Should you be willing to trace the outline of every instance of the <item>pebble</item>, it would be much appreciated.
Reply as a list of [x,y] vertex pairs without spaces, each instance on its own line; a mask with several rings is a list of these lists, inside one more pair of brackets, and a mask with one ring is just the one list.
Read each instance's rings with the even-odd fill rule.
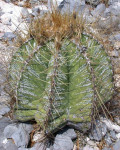
[[104,12],[106,8],[105,5],[105,4],[101,4],[97,5],[97,7],[90,13],[95,17],[101,16]]
[[69,129],[62,134],[64,136],[66,136],[71,138],[71,140],[72,140],[77,138],[77,134],[75,133],[74,129]]
[[11,109],[7,106],[2,106],[4,105],[0,106],[0,115],[2,115],[2,116],[9,112],[10,110]]
[[5,25],[11,25],[11,17],[10,13],[6,13],[2,15],[1,18],[1,22]]
[[107,133],[105,137],[106,138],[104,138],[106,143],[108,146],[112,145],[112,142],[110,137]]
[[100,2],[100,0],[86,0],[84,1],[92,5],[97,6]]
[[112,139],[116,140],[117,139],[115,131],[110,131],[110,135]]
[[7,125],[9,126],[5,127],[4,132],[4,136],[7,138],[12,138],[12,136],[16,131],[17,133],[18,128],[17,128],[16,124],[10,124],[12,125]]
[[119,133],[117,134],[116,135],[117,139],[120,139],[120,133]]
[[17,147],[23,147],[24,148],[25,146],[25,149],[28,145],[30,139],[29,135],[24,129],[18,128],[18,130],[11,135],[13,136],[11,136],[15,143]]
[[6,138],[13,139],[15,144],[17,147],[21,147],[24,148],[28,146],[29,141],[30,137],[29,135],[33,129],[32,125],[28,124],[20,123],[22,124],[13,124],[9,125],[6,127],[5,127],[4,131],[4,135]]
[[97,121],[95,126],[94,124],[94,127],[89,136],[91,140],[101,141],[99,140],[101,140],[104,135],[105,137],[105,135],[107,132],[107,126],[105,124],[98,121]]
[[113,150],[119,150],[120,148],[120,140],[118,141],[117,141],[113,147]]
[[82,149],[85,150],[99,150],[99,148],[97,147],[92,147],[88,145],[87,145]]
[[106,124],[106,125],[108,129],[108,130],[113,131],[113,130],[117,132],[118,133],[120,133],[120,126],[115,123],[114,123],[110,120],[103,118],[102,117],[101,121]]
[[8,139],[4,145],[3,143],[3,148],[6,150],[18,150],[18,148],[13,142],[10,138],[9,141]]
[[54,145],[53,146],[53,150],[72,150],[73,148],[73,143],[70,137],[69,137],[62,135],[57,135],[55,138]]
[[111,15],[114,15],[119,16],[120,14],[120,2],[114,2],[116,3],[112,3],[114,4],[109,7],[110,9]]
[[26,18],[30,16],[28,15],[30,15],[28,10],[26,9],[28,8],[22,8],[21,10],[21,14],[22,18]]
[[3,40],[8,41],[6,40],[10,41],[14,39],[16,37],[15,34],[14,34],[11,32],[5,32],[2,38]]

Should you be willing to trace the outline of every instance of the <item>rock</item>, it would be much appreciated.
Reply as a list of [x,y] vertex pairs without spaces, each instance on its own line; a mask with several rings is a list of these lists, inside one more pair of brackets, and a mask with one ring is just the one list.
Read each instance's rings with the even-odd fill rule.
[[104,13],[105,9],[106,9],[105,4],[101,4],[97,5],[97,6],[91,13],[94,17],[98,17],[102,15]]
[[87,144],[93,147],[96,147],[98,145],[93,141],[89,140],[88,142],[87,140]]
[[13,136],[11,136],[15,143],[17,147],[23,147],[23,148],[28,146],[29,140],[30,138],[28,133],[26,130],[25,131],[23,126],[19,126],[18,130],[11,135]]
[[48,8],[44,5],[38,5],[32,9],[32,15],[35,16],[42,15],[48,11]]
[[45,135],[41,132],[42,133],[38,132],[34,134],[33,138],[33,142],[39,142],[39,139],[43,139],[43,135]]
[[101,16],[105,17],[105,18],[110,16],[111,14],[109,6],[108,8],[106,8],[103,15]]
[[119,0],[109,0],[108,3],[109,5],[113,5],[115,2],[119,2]]
[[20,125],[19,123],[19,128],[22,129],[24,129],[29,135],[33,129],[33,126],[30,124],[21,123]]
[[120,41],[120,33],[119,33],[115,35],[114,34],[114,39],[118,41]]
[[113,143],[112,142],[110,136],[107,134],[104,139],[105,139],[106,144],[109,146]]
[[23,147],[23,148],[27,146],[29,142],[29,135],[30,133],[33,129],[32,125],[22,123],[18,125],[14,124],[8,125],[4,130],[4,136],[7,138],[12,138],[14,141],[17,147]]
[[12,138],[12,135],[16,132],[17,132],[18,129],[16,125],[14,124],[10,124],[12,125],[7,125],[9,126],[5,127],[4,132],[4,136],[7,138]]
[[1,18],[1,22],[5,25],[11,25],[11,15],[8,13],[6,13],[2,15]]
[[74,130],[75,129],[69,129],[61,135],[65,136],[70,137],[72,140],[76,138],[77,138],[77,136]]
[[118,57],[119,55],[118,51],[114,50],[115,51],[110,51],[109,54],[111,57]]
[[110,131],[110,135],[112,139],[116,140],[117,139],[115,131]]
[[88,145],[87,145],[82,149],[85,150],[99,150],[99,148],[95,147],[94,148]]
[[10,108],[7,106],[0,106],[0,115],[4,115],[10,111]]
[[8,118],[6,117],[2,117],[4,118],[0,119],[0,150],[5,150],[3,146],[5,146],[3,145],[7,143],[7,141],[6,136],[5,138],[3,132],[5,127],[9,125],[11,122],[12,121]]
[[65,0],[48,0],[48,8],[51,9],[53,7],[51,6],[58,7],[59,7],[62,2],[63,4]]
[[46,145],[45,147],[44,143],[36,143],[33,147],[28,150],[45,150],[46,149]]
[[69,13],[76,11],[77,13],[78,11],[80,15],[85,9],[85,1],[81,0],[65,0],[64,3],[60,3],[62,4],[58,7],[60,8],[62,12],[68,12],[66,13],[71,12]]
[[48,7],[51,11],[52,6],[58,7],[59,11],[60,9],[62,13],[68,12],[66,13],[70,12],[70,13],[74,11],[76,11],[77,12],[82,10],[82,7],[83,9],[85,5],[85,1],[83,0],[56,0],[58,1],[54,0],[53,1],[52,3],[51,0],[48,0]]
[[16,37],[15,34],[14,34],[11,32],[5,32],[3,38],[2,36],[3,40],[8,41],[6,40],[10,41],[14,39]]
[[119,23],[118,28],[120,31],[120,25]]
[[65,136],[61,135],[57,135],[55,138],[54,145],[53,146],[53,150],[72,150],[73,148],[73,143],[70,137]]
[[5,2],[9,3],[10,2],[12,1],[10,0],[5,0]]
[[4,118],[0,119],[0,133],[4,131],[4,128],[10,124],[11,123],[12,123],[10,119],[6,117],[2,117]]
[[115,16],[108,16],[107,18],[103,17],[99,18],[98,24],[100,28],[105,29],[112,28],[116,28],[118,26],[119,22],[120,22],[119,17]]
[[113,150],[110,148],[104,147],[106,148],[101,149],[104,150]]
[[97,6],[100,2],[100,0],[85,0],[85,2],[90,4],[91,5]]
[[22,8],[21,10],[21,14],[22,18],[26,18],[29,17],[30,14],[29,13],[27,9],[28,8]]
[[117,132],[118,133],[120,133],[120,126],[119,126],[115,123],[114,123],[110,120],[103,118],[101,118],[101,121],[106,124],[107,128],[111,131],[113,131],[113,130]]
[[113,147],[113,150],[119,150],[120,148],[120,140],[118,142],[117,141]]
[[120,133],[119,133],[117,134],[116,135],[117,139],[120,139]]
[[35,4],[39,4],[39,1],[37,0],[30,0],[29,2],[33,7]]
[[107,126],[103,123],[99,121],[98,122],[97,120],[96,125],[94,125],[93,129],[90,134],[89,136],[92,141],[93,139],[97,141],[100,141],[101,140],[104,135],[105,137],[105,135],[107,132]]
[[18,4],[18,6],[23,7],[25,5],[25,1],[19,1]]
[[116,2],[108,8],[110,8],[111,15],[115,15],[119,17],[120,13],[120,2]]
[[6,140],[8,141],[4,144],[3,145],[4,149],[6,150],[10,149],[8,150],[18,150],[17,146],[13,143],[13,141],[9,139],[10,140]]

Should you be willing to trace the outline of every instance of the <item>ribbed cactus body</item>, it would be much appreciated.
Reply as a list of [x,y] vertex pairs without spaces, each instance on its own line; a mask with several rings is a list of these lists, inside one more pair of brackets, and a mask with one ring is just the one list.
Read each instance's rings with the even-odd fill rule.
[[107,101],[112,97],[113,93],[112,72],[112,68],[110,60],[103,48],[92,38],[83,34],[79,42],[72,40],[64,39],[61,43],[60,47],[56,47],[55,42],[51,41],[47,42],[44,46],[38,46],[36,42],[33,39],[24,44],[16,53],[13,58],[10,67],[10,82],[16,97],[15,115],[18,120],[25,121],[35,119],[42,127],[51,131],[57,128],[62,125],[66,124],[67,121],[76,122],[87,122],[91,121],[91,116],[93,112],[94,107],[98,107],[102,104]]

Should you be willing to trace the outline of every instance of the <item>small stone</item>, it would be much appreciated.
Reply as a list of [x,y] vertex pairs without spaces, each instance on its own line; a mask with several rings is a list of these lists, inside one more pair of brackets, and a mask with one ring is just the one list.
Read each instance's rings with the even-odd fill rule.
[[[46,145],[45,147],[44,143],[36,143],[33,147],[28,150],[45,150]],[[47,150],[47,149],[46,148],[46,150]],[[50,150],[51,150],[51,149],[50,148]]]
[[104,12],[106,8],[105,5],[105,4],[101,4],[97,5],[97,7],[90,13],[95,17],[101,16]]
[[107,134],[105,137],[105,141],[108,146],[110,146],[112,143],[110,136]]
[[5,25],[11,25],[11,15],[8,13],[6,13],[2,15],[1,18],[1,22]]
[[120,22],[119,17],[115,16],[109,16],[106,18],[107,17],[103,17],[99,18],[98,24],[100,28],[104,29],[111,28],[115,28],[116,26],[116,29],[119,23]]
[[118,40],[117,42],[115,42],[114,46],[118,51],[120,48],[120,42]]
[[93,146],[94,146],[94,147],[98,145],[93,141],[89,140],[87,143],[88,145]]
[[18,6],[23,7],[25,5],[25,1],[19,1],[18,4]]
[[119,16],[120,14],[120,2],[116,2],[108,8],[110,8],[111,15],[114,15]]
[[4,132],[4,136],[7,138],[12,138],[12,135],[16,132],[17,132],[18,129],[16,125],[14,124],[10,124],[12,125],[7,125],[9,126],[5,127]]
[[118,26],[119,30],[120,28],[120,23]]
[[7,106],[0,106],[0,115],[4,115],[10,111],[10,108]]
[[120,41],[120,33],[115,35],[114,36],[115,40]]
[[120,133],[119,133],[117,134],[116,135],[117,139],[120,139]]
[[16,37],[15,34],[14,34],[11,32],[5,32],[3,38],[2,36],[3,40],[8,41],[6,40],[10,41],[14,39]]
[[5,0],[5,2],[9,3],[10,2],[12,1],[10,0]]
[[93,139],[97,141],[100,141],[101,140],[104,135],[105,137],[105,135],[107,132],[107,126],[103,123],[99,121],[96,121],[96,125],[94,125],[94,127],[89,136],[92,141]]
[[110,120],[103,118],[101,118],[101,121],[106,124],[108,130],[113,131],[113,130],[117,132],[118,133],[120,133],[120,126],[115,123],[114,123]]
[[67,131],[62,134],[63,135],[69,137],[73,140],[73,139],[77,138],[77,136],[74,130],[75,129],[68,129]]
[[119,150],[120,148],[120,140],[118,142],[117,141],[113,147],[113,150]]
[[11,135],[13,136],[11,136],[15,143],[17,147],[23,147],[24,148],[28,146],[29,140],[30,138],[28,132],[25,131],[24,128],[19,126],[18,130],[15,132],[13,132],[15,133]]
[[31,149],[24,148],[20,148],[22,147],[18,148],[18,150],[34,150],[36,149],[32,149],[30,148]]
[[110,148],[104,147],[106,148],[101,149],[104,150],[113,150]]
[[29,17],[30,14],[29,13],[27,9],[28,8],[22,8],[21,10],[21,14],[22,18],[26,18]]
[[97,6],[100,2],[100,0],[85,0],[85,2],[89,3],[91,5]]
[[98,147],[94,147],[94,148],[88,145],[87,145],[82,149],[85,150],[99,150],[99,148]]
[[112,139],[116,140],[117,139],[115,131],[110,131],[110,135]]
[[4,149],[7,150],[18,150],[17,146],[13,143],[13,141],[9,139],[8,141],[7,139],[7,143],[3,144]]
[[43,138],[43,133],[38,132],[34,134],[33,138],[33,142],[35,142],[40,141],[38,140]]
[[120,68],[115,68],[114,72],[117,74],[120,74]]
[[118,57],[119,55],[118,51],[114,50],[115,51],[111,51],[110,50],[109,55],[113,57]]
[[109,0],[108,3],[109,5],[113,5],[115,2],[119,2],[119,0]]
[[55,138],[55,141],[53,146],[53,150],[72,150],[73,148],[73,143],[70,137],[65,136],[61,135],[57,135]]
[[33,129],[33,126],[30,124],[21,123],[20,125],[19,123],[19,128],[21,128],[25,130],[29,135]]

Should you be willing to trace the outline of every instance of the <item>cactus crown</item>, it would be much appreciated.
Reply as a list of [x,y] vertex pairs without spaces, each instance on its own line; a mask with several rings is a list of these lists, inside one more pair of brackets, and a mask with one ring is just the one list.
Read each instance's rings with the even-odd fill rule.
[[25,121],[30,120],[35,118],[36,120],[45,130],[52,131],[65,124],[69,121],[72,122],[90,122],[94,114],[97,110],[97,106],[98,108],[111,98],[113,94],[112,71],[112,66],[110,60],[102,46],[96,41],[88,35],[83,34],[83,29],[84,21],[79,17],[75,15],[77,14],[67,15],[53,12],[44,16],[33,21],[29,30],[30,36],[33,37],[20,47],[13,57],[10,66],[10,83],[15,95],[16,99],[15,111],[15,115],[18,120]]

